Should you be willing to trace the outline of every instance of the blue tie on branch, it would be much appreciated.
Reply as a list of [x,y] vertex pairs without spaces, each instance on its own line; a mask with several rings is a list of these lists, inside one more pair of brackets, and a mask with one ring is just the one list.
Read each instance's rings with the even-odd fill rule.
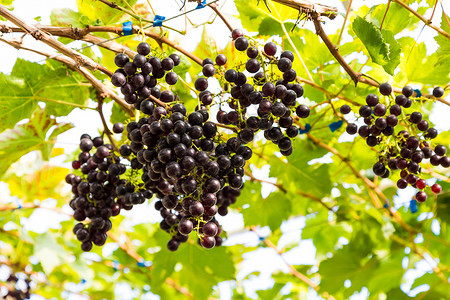
[[162,22],[167,18],[165,16],[155,15],[154,20],[153,26],[156,27],[158,27],[162,26]]
[[200,9],[205,7],[206,5],[206,0],[204,0],[200,3],[199,3],[197,7],[196,8],[196,9]]
[[299,134],[303,134],[308,133],[311,129],[311,125],[308,123],[305,124],[305,129],[299,129]]
[[329,125],[329,127],[331,131],[331,132],[335,132],[337,130],[342,127],[343,123],[343,120],[339,120],[341,121],[334,122]]
[[411,213],[416,213],[418,210],[417,204],[416,200],[411,200],[410,203],[410,209]]
[[123,34],[124,36],[131,35],[132,33],[133,28],[132,27],[132,23],[131,21],[127,21],[122,24],[123,26]]

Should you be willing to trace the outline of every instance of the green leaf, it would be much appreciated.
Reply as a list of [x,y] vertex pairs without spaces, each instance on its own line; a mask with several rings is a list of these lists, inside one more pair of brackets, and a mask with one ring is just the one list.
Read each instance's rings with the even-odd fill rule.
[[437,52],[427,56],[427,51],[425,43],[417,44],[411,37],[404,37],[399,40],[404,50],[403,51],[408,54],[401,58],[400,68],[406,75],[408,81],[420,83],[426,83],[430,85],[446,85],[449,81],[450,75],[449,71],[450,66],[450,62],[440,62],[441,54],[437,53]]
[[52,26],[68,26],[82,28],[86,27],[89,23],[89,19],[84,15],[78,12],[73,11],[72,9],[66,8],[54,8],[50,16]]
[[[434,38],[437,43],[438,43],[439,47],[436,53],[438,58],[437,65],[441,65],[444,64],[448,66],[450,65],[450,40],[440,34],[439,34]],[[447,20],[444,15],[443,15],[441,19],[441,29],[445,31],[446,32],[450,32],[450,26],[447,21]]]
[[333,257],[321,262],[319,268],[319,272],[321,275],[321,287],[332,294],[343,289],[344,283],[347,279],[351,281],[351,287],[347,289],[349,292],[354,291],[358,291],[369,282],[378,265],[378,261],[376,257],[372,258],[365,262],[358,252],[350,252],[347,246],[335,253]]
[[58,243],[56,237],[50,231],[45,233],[37,236],[35,241],[34,250],[34,254],[39,260],[44,270],[47,275],[51,273],[54,269],[56,267],[64,263],[67,259],[68,255],[64,248]]
[[0,133],[8,128],[12,128],[17,122],[25,118],[29,118],[36,107],[38,102],[45,102],[47,113],[59,116],[64,116],[71,112],[75,107],[86,104],[89,96],[89,91],[88,87],[79,85],[82,82],[81,75],[76,74],[69,71],[64,67],[56,63],[49,63],[49,65],[42,65],[23,60],[18,58],[10,75],[0,74]]
[[[110,25],[115,24],[126,18],[127,19],[133,18],[132,17],[117,9],[112,8],[105,4],[99,1],[95,1],[77,0],[78,10],[80,14],[85,16],[94,22],[96,20],[100,20],[103,25]],[[117,0],[113,3],[124,8],[128,10],[131,10],[129,6],[133,7],[138,0]]]
[[24,155],[34,150],[40,150],[44,159],[49,160],[57,135],[72,128],[72,124],[62,123],[57,123],[55,119],[50,117],[46,112],[39,108],[33,115],[29,122],[25,124],[17,125],[12,129],[7,130],[0,135],[0,179],[12,163],[18,160]]
[[[242,212],[245,222],[247,226],[255,225],[268,226],[273,230],[278,229],[283,221],[288,219],[292,211],[292,205],[290,200],[285,193],[279,191],[271,193],[267,198],[263,199],[261,195],[261,183],[246,182],[245,186],[239,199],[240,203],[244,204],[249,204],[249,207],[243,209]],[[260,213],[261,211],[265,211],[265,213]]]
[[[383,28],[392,31],[395,35],[403,30],[407,29],[411,30],[415,27],[412,27],[421,21],[405,8],[395,2],[391,2],[388,10],[386,14],[387,4],[382,4],[378,5],[371,9],[371,14],[373,23],[379,27],[384,17]],[[427,7],[419,7],[417,10],[418,13],[422,14],[426,12]]]
[[352,28],[356,35],[363,43],[373,61],[374,62],[382,66],[386,72],[392,75],[394,70],[400,62],[400,45],[395,40],[391,31],[384,29],[381,31],[372,23],[358,16],[357,16],[352,24]]

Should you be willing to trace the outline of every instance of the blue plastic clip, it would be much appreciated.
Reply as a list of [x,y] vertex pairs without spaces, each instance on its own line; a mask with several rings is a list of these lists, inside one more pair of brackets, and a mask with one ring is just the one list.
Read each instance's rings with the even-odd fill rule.
[[127,21],[122,24],[123,26],[123,34],[124,36],[131,35],[133,30],[132,23],[131,21]]
[[206,5],[206,0],[204,0],[200,3],[199,3],[197,7],[196,8],[196,9],[200,9],[205,7]]
[[299,129],[299,134],[304,134],[310,132],[311,128],[311,125],[308,123],[305,124],[305,129]]
[[21,209],[22,207],[21,203],[20,205],[19,203],[17,209]]
[[113,261],[113,267],[115,271],[117,271],[119,266],[119,262],[117,261]]
[[85,279],[81,279],[81,284],[87,283],[86,282],[86,280]]
[[390,204],[386,202],[383,206],[383,208],[388,209],[390,205],[388,205]]
[[343,123],[343,120],[339,120],[341,121],[334,122],[329,125],[329,127],[331,131],[331,132],[335,132],[337,130],[342,127]]
[[422,95],[421,91],[419,89],[415,89],[414,92],[416,92],[416,97],[421,97]]
[[162,20],[163,22],[166,18],[166,17],[158,15],[155,15],[153,25],[154,27],[158,27],[162,26]]
[[416,213],[418,210],[417,204],[416,200],[411,200],[410,203],[410,207],[411,213]]
[[137,265],[140,267],[146,267],[145,261],[140,261],[142,262],[137,262]]

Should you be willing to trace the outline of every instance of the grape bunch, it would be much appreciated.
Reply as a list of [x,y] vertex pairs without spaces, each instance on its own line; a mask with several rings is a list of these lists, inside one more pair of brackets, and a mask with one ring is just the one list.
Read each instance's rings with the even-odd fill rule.
[[160,199],[155,203],[155,207],[160,213],[163,218],[159,227],[172,235],[172,239],[168,242],[168,249],[175,252],[181,243],[186,242],[190,233],[196,231],[201,245],[206,248],[210,248],[220,245],[222,241],[219,235],[221,231],[220,227],[214,216],[218,213],[226,216],[228,206],[235,202],[243,185],[244,166],[245,160],[251,157],[252,151],[247,147],[240,144],[236,137],[231,138],[225,142],[220,142],[217,136],[217,126],[212,122],[208,121],[209,115],[206,110],[200,109],[188,114],[183,104],[177,103],[170,107],[156,106],[151,100],[147,99],[141,102],[140,111],[146,115],[141,117],[138,122],[130,122],[127,126],[127,136],[131,142],[120,147],[120,155],[125,156],[135,156],[139,164],[131,168],[142,169],[142,180],[147,188],[155,194]]
[[[265,43],[263,51],[258,50],[258,46],[255,42],[250,43],[241,30],[235,29],[232,33],[235,48],[239,51],[246,51],[247,60],[244,64],[238,65],[231,69],[225,69],[224,66],[227,62],[226,55],[220,54],[215,58],[215,64],[211,58],[204,59],[202,72],[205,77],[199,77],[195,82],[195,88],[200,91],[199,98],[203,105],[209,106],[217,96],[208,91],[208,78],[218,73],[221,77],[224,90],[221,94],[222,96],[229,91],[230,97],[226,103],[230,111],[225,111],[223,105],[215,117],[220,124],[235,126],[238,131],[237,137],[242,144],[250,143],[254,138],[256,132],[263,130],[266,139],[278,145],[281,154],[287,156],[293,153],[292,138],[298,135],[298,129],[294,124],[293,111],[298,117],[305,118],[309,116],[310,110],[308,106],[296,103],[303,94],[303,89],[301,85],[294,82],[297,78],[296,71],[291,67],[295,56],[289,51],[282,52],[279,57],[275,57],[277,50],[276,44],[272,42]],[[276,67],[279,72],[272,71]]]
[[[359,107],[359,116],[363,119],[365,124],[359,127],[354,123],[349,123],[346,128],[346,132],[352,135],[357,133],[366,140],[367,145],[371,147],[379,146],[378,160],[373,166],[374,174],[387,179],[393,171],[400,170],[400,178],[397,182],[397,187],[403,189],[410,185],[420,190],[415,197],[417,201],[423,202],[428,198],[424,190],[428,186],[421,173],[421,164],[428,160],[434,166],[450,167],[450,157],[446,156],[447,150],[445,146],[437,144],[433,146],[432,140],[436,138],[438,134],[437,130],[429,125],[428,121],[423,118],[422,114],[418,111],[407,113],[403,110],[412,107],[413,100],[409,97],[413,96],[414,90],[409,86],[405,86],[402,90],[402,94],[388,100],[387,106],[381,102],[378,96],[370,93],[366,98],[367,105]],[[381,95],[389,97],[392,93],[392,87],[387,83],[382,83],[379,88]],[[440,87],[436,87],[433,91],[434,97],[442,97],[445,91]],[[441,186],[437,183],[431,186],[431,191],[436,194],[441,193]],[[339,109],[342,114],[349,114],[351,109],[348,105],[344,105]]]
[[[143,188],[138,188],[125,179],[119,177],[126,172],[126,166],[121,161],[120,157],[114,154],[114,150],[113,146],[109,144],[104,144],[102,137],[97,137],[93,139],[88,134],[83,134],[80,139],[79,147],[81,151],[78,156],[78,160],[73,161],[72,166],[75,170],[81,171],[81,175],[67,174],[65,181],[72,186],[72,192],[74,196],[69,203],[70,207],[74,210],[73,217],[78,223],[73,227],[73,232],[81,243],[81,249],[84,251],[91,251],[93,244],[100,246],[105,244],[107,237],[107,232],[111,229],[112,225],[110,218],[119,214],[121,209],[129,210],[136,204],[141,204],[147,199],[153,197],[152,193]],[[136,159],[131,161],[132,166],[137,163]],[[82,223],[82,222],[89,218],[88,222]]]
[[115,86],[120,88],[126,102],[134,105],[138,110],[141,101],[152,96],[166,103],[174,102],[175,98],[174,93],[169,89],[162,91],[157,87],[158,79],[165,78],[165,82],[169,85],[173,85],[177,83],[178,77],[176,73],[171,71],[175,66],[179,65],[181,60],[178,54],[174,53],[168,57],[161,59],[156,56],[149,56],[151,49],[149,43],[142,42],[137,47],[138,54],[131,60],[126,54],[120,53],[115,56],[115,64],[119,67],[111,77],[111,83]]
[[[6,289],[6,293],[2,293],[0,290],[0,294],[2,297],[2,299],[13,300],[21,300],[30,299],[30,295],[31,287],[30,285],[31,281],[28,275],[23,280],[23,273],[15,274],[12,271],[6,280],[5,285]],[[22,280],[24,284],[19,285]],[[24,286],[25,288],[20,287]]]

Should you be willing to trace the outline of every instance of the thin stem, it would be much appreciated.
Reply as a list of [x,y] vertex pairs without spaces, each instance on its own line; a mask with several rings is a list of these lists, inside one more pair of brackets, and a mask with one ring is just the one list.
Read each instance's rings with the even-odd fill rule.
[[391,0],[388,0],[387,7],[383,17],[382,21],[380,25],[380,32],[382,29],[382,27],[385,20],[385,18],[387,14],[390,7]]
[[[280,257],[289,269],[289,273],[293,276],[305,283],[312,288],[317,292],[319,292],[321,288],[308,277],[294,268],[291,264],[289,264],[283,255],[283,251],[279,249],[269,240],[260,236],[257,231],[256,227],[254,226],[253,226],[249,229],[252,231],[257,235],[259,239],[262,239],[264,244],[268,247],[274,250]],[[331,300],[336,300],[333,296],[328,294],[327,292],[323,292],[323,296]]]
[[[118,5],[115,3],[105,0],[98,0],[101,2],[114,9],[120,10],[121,11],[131,16],[137,20],[140,21],[144,21],[148,23],[153,24],[154,22],[153,20],[147,19],[142,17],[134,12],[127,9]],[[172,30],[181,34],[183,34],[184,33],[180,31],[171,27],[164,25],[160,26],[171,30]]]
[[212,8],[215,13],[219,16],[231,32],[232,32],[234,28],[231,25],[224,15],[223,15],[219,9],[219,5],[216,3],[211,4],[207,5]]
[[336,45],[339,46],[341,41],[342,35],[344,31],[349,14],[350,14],[352,3],[353,0],[350,0],[349,3],[345,17],[341,30],[339,34],[339,36]]
[[114,149],[118,154],[119,150],[116,144],[112,135],[112,133],[109,129],[104,116],[103,111],[103,103],[104,99],[101,94],[97,93],[97,100],[98,104],[97,109],[96,109],[100,116],[104,130],[104,132],[107,136],[111,144],[114,148]]
[[431,23],[431,20],[428,20],[416,11],[407,5],[407,4],[400,0],[391,0],[399,4],[413,14],[418,18],[427,26],[435,30],[436,31],[440,34],[448,39],[450,39],[450,33],[447,32],[440,28],[436,26]]

